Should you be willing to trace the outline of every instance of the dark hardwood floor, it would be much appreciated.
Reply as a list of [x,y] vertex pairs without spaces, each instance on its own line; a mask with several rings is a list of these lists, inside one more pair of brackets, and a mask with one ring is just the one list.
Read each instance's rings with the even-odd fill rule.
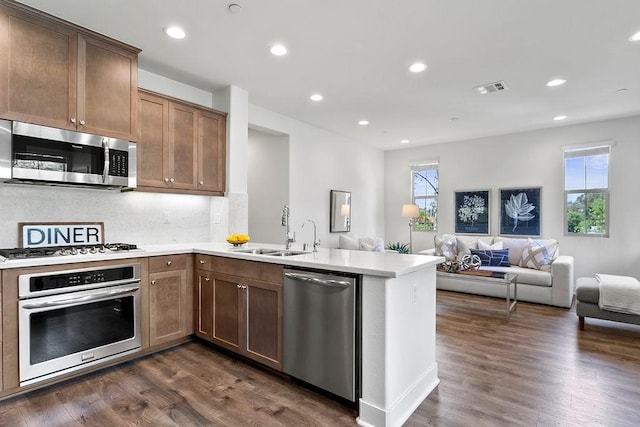
[[[504,300],[448,292],[437,291],[437,354],[441,383],[407,421],[406,426],[640,426],[640,327],[588,319],[585,332],[578,331],[575,311],[521,302],[509,322],[504,319]],[[165,426],[243,426],[355,426],[356,411],[326,397],[294,385],[279,377],[241,362],[196,343],[190,343],[180,347],[0,402],[0,426],[103,426],[136,425]]]

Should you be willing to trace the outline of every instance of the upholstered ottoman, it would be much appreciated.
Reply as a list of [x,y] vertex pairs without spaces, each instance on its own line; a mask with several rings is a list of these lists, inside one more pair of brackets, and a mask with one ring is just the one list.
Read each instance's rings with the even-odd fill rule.
[[634,324],[640,325],[640,316],[636,315],[626,314],[599,309],[599,300],[600,292],[598,280],[594,278],[578,278],[576,281],[576,312],[579,319],[579,326],[580,330],[584,330],[584,318],[588,317]]

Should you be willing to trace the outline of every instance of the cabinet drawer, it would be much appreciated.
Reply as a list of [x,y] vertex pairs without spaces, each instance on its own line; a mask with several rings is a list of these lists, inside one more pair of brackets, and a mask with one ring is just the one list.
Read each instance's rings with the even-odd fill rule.
[[207,255],[196,254],[195,257],[195,264],[194,268],[202,270],[211,271],[211,256]]
[[230,275],[238,276],[249,279],[253,279],[282,284],[283,282],[283,269],[282,265],[262,262],[241,260],[237,259],[221,257],[212,257],[211,262],[211,270],[217,272]]
[[149,260],[149,271],[152,273],[160,272],[186,269],[187,265],[187,254],[182,254],[180,255],[173,255],[150,257]]

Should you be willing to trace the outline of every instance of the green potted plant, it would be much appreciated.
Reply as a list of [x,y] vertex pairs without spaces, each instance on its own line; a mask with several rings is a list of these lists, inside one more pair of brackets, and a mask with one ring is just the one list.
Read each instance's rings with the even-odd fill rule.
[[401,254],[409,254],[409,244],[397,242],[395,243],[388,243],[386,247],[387,250],[392,250],[397,252]]

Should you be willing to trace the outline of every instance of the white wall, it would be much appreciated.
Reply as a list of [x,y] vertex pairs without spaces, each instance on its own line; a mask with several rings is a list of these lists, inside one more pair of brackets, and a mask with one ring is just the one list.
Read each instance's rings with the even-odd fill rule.
[[166,95],[189,102],[207,107],[212,109],[213,98],[211,93],[185,84],[150,72],[142,69],[138,69],[138,87]]
[[[497,235],[499,228],[499,188],[528,187],[541,187],[542,209],[541,225],[543,237],[559,239],[561,253],[575,256],[577,277],[591,276],[597,272],[640,276],[640,227],[638,223],[640,199],[637,195],[637,184],[640,180],[640,117],[636,117],[560,127],[549,129],[385,152],[386,233],[389,240],[408,241],[407,220],[400,216],[401,205],[410,199],[410,185],[409,163],[422,160],[440,159],[439,173],[440,183],[438,222],[438,234],[454,232],[454,190],[491,189],[491,235]],[[610,237],[565,237],[563,231],[563,146],[609,140],[615,142],[610,158]],[[433,232],[413,232],[414,248],[420,250],[433,247]]]
[[[301,229],[302,223],[308,219],[314,220],[318,227],[318,237],[322,240],[322,247],[337,247],[338,233],[329,233],[329,221],[330,189],[352,191],[352,231],[361,236],[384,236],[384,153],[380,150],[364,146],[340,136],[254,105],[249,106],[249,124],[255,127],[274,131],[289,136],[289,203],[291,210],[291,230],[296,232],[297,242],[293,247],[301,247],[303,242],[311,243],[312,239],[312,228],[308,225]],[[283,204],[276,202],[263,209],[281,213]],[[267,192],[272,190],[265,188]]]
[[250,129],[248,136],[248,233],[254,241],[267,243],[282,244],[285,240],[285,233],[281,224],[282,207],[289,202],[289,136],[273,135]]

